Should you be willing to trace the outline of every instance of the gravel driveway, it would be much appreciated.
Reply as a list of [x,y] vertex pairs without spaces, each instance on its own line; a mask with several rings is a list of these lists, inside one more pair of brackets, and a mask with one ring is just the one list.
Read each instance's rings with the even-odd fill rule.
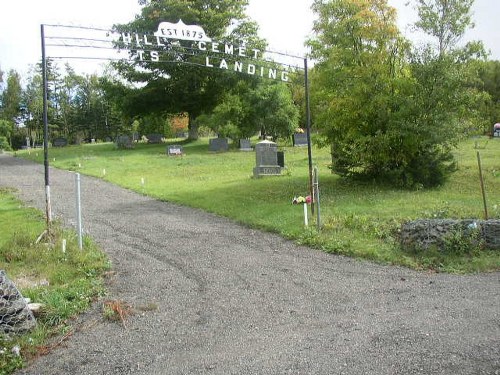
[[[500,273],[462,276],[421,272],[330,255],[299,246],[278,236],[243,227],[223,218],[200,211],[150,199],[94,178],[82,176],[83,228],[104,248],[112,261],[114,274],[110,280],[107,298],[124,300],[134,307],[135,314],[127,320],[127,327],[103,319],[99,304],[75,323],[75,334],[63,345],[18,374],[392,374],[500,374]],[[18,188],[20,197],[29,205],[45,210],[43,166],[5,155],[0,155],[0,185]],[[51,168],[52,207],[54,215],[69,225],[74,223],[74,178],[72,173]]]

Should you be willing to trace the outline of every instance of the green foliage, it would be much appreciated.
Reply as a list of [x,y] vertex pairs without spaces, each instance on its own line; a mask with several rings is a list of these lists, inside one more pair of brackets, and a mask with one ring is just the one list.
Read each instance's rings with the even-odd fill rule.
[[139,121],[139,125],[137,131],[142,135],[146,135],[156,133],[161,134],[165,136],[167,135],[171,135],[168,119],[160,114],[150,114],[152,115],[145,116]]
[[221,137],[229,137],[235,141],[241,138],[249,138],[259,131],[264,135],[268,135],[276,139],[289,137],[298,126],[299,111],[293,102],[291,92],[288,86],[282,83],[272,84],[263,80],[254,88],[243,82],[238,84],[235,89],[225,95],[221,103],[215,107],[214,111],[209,115],[204,115],[199,118],[200,123],[209,127]]
[[[481,116],[477,113],[486,97],[471,84],[477,79],[477,71],[469,63],[470,57],[482,55],[480,46],[473,45],[447,53],[437,54],[429,47],[410,54],[409,44],[400,36],[396,26],[394,9],[388,6],[386,1],[362,2],[351,0],[326,1],[317,1],[313,7],[319,17],[315,24],[316,37],[310,41],[313,57],[320,59],[313,72],[311,92],[316,124],[321,133],[321,144],[331,146],[332,171],[345,177],[386,182],[398,187],[419,188],[441,186],[456,169],[453,150],[459,139],[469,131]],[[445,53],[454,39],[446,35]]]
[[439,55],[442,56],[451,51],[460,40],[468,29],[472,26],[471,10],[474,0],[417,0],[417,7],[419,18],[415,25],[427,34],[437,39],[437,43]]
[[13,122],[17,120],[21,113],[21,95],[22,91],[21,84],[21,78],[19,74],[15,70],[11,70],[8,75],[6,82],[8,87],[2,92],[0,99],[1,106],[0,107],[0,118],[8,121]]
[[500,61],[488,61],[484,62],[478,62],[478,66],[480,81],[476,82],[476,87],[485,91],[489,96],[484,106],[483,112],[486,114],[487,120],[485,124],[481,130],[483,130],[483,134],[491,134],[493,125],[500,122]]
[[449,237],[445,238],[444,249],[445,253],[460,255],[468,255],[472,256],[478,254],[480,252],[484,245],[481,240],[481,234],[480,230],[476,229],[466,230],[459,230],[454,231]]
[[24,363],[22,357],[16,354],[15,353],[15,349],[13,348],[17,346],[17,341],[12,339],[7,336],[0,335],[0,375],[5,375],[12,374],[16,370],[22,368]]
[[0,136],[0,150],[7,150],[7,151],[11,150],[11,148],[8,141],[6,137],[2,136]]

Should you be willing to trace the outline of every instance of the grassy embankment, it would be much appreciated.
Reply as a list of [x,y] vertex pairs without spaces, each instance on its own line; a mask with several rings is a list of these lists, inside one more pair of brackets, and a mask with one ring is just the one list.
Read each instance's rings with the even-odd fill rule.
[[[114,144],[94,144],[49,149],[50,162],[52,166],[95,176],[158,199],[195,207],[226,216],[250,226],[275,232],[304,244],[330,252],[419,269],[431,269],[449,272],[473,272],[500,269],[500,253],[485,251],[461,254],[432,252],[421,254],[406,253],[398,247],[395,234],[403,221],[419,218],[483,218],[483,208],[476,154],[475,142],[479,142],[490,218],[500,218],[500,139],[469,140],[462,143],[456,153],[459,169],[447,184],[436,189],[414,191],[402,190],[371,184],[350,183],[330,173],[328,149],[313,149],[314,164],[319,167],[323,229],[318,233],[313,223],[306,229],[303,224],[303,209],[291,204],[293,196],[308,194],[307,148],[284,147],[286,168],[282,176],[257,179],[251,178],[255,160],[254,153],[241,152],[235,149],[225,153],[209,153],[207,138],[196,142],[184,144],[185,155],[181,157],[168,157],[165,153],[166,145],[137,144],[134,150],[117,150]],[[42,162],[43,151],[19,152],[19,156]]]
[[[41,315],[37,317],[37,327],[32,331],[23,335],[16,336],[0,334],[0,375],[8,374],[23,366],[24,361],[50,350],[52,346],[57,345],[72,334],[69,323],[72,318],[89,307],[91,302],[104,293],[104,289],[101,276],[109,266],[106,257],[89,239],[85,237],[83,251],[79,250],[75,235],[70,232],[61,230],[55,223],[50,233],[37,240],[45,230],[45,222],[41,213],[33,209],[25,208],[13,195],[11,191],[0,188],[0,269],[6,271],[7,276],[21,292],[24,297],[44,305]],[[62,240],[66,238],[66,247],[63,253]],[[21,355],[17,355],[14,348],[18,348]],[[50,339],[57,336],[59,338],[55,342]]]

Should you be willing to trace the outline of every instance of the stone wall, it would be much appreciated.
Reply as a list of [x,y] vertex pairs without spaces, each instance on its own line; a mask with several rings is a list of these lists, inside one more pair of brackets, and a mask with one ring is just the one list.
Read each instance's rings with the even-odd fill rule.
[[441,250],[445,249],[450,240],[459,236],[465,241],[471,241],[471,245],[475,242],[477,245],[481,240],[484,247],[491,249],[500,249],[500,220],[479,220],[467,219],[463,220],[441,219],[422,219],[405,223],[402,226],[400,234],[400,241],[404,250],[426,250],[432,247],[436,247]]

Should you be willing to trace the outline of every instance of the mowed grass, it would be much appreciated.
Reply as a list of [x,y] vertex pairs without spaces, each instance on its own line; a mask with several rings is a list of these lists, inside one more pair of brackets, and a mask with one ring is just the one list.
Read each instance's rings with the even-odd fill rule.
[[[120,150],[110,143],[54,148],[49,149],[49,161],[52,166],[98,177],[137,192],[162,200],[199,208],[234,219],[249,226],[275,232],[301,243],[329,252],[370,259],[378,262],[402,265],[420,269],[432,269],[450,272],[474,272],[500,269],[500,252],[483,251],[475,255],[435,254],[409,254],[400,249],[397,242],[397,232],[403,222],[419,218],[483,218],[484,214],[476,151],[480,152],[487,199],[489,218],[500,218],[500,140],[483,138],[464,141],[456,152],[459,169],[447,184],[437,189],[409,191],[368,183],[358,183],[347,181],[331,173],[329,168],[330,156],[328,150],[313,148],[313,163],[319,169],[322,230],[316,231],[315,216],[310,216],[310,226],[305,228],[302,207],[290,204],[295,195],[307,195],[309,190],[307,148],[284,147],[286,169],[280,177],[251,178],[256,154],[233,149],[225,153],[209,153],[207,139],[184,144],[184,157],[170,157],[166,155],[166,145],[137,144],[133,150]],[[43,150],[18,151],[19,156],[43,162]]]

